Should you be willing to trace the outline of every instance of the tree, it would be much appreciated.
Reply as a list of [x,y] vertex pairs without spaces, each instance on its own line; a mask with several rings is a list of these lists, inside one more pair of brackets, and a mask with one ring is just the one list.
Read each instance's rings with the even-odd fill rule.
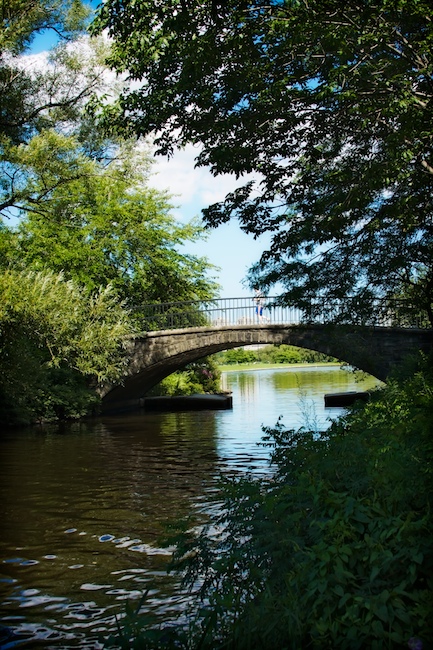
[[[27,216],[22,218],[14,239],[5,228],[0,238],[5,248],[3,263],[18,268],[22,267],[63,273],[65,277],[86,288],[90,295],[101,286],[111,285],[119,297],[130,309],[138,308],[144,303],[210,299],[216,296],[217,284],[207,275],[212,268],[207,259],[183,252],[182,246],[203,236],[203,228],[195,222],[184,224],[177,222],[170,212],[172,208],[169,196],[148,186],[148,160],[147,155],[134,152],[128,144],[118,151],[117,160],[107,167],[82,154],[79,143],[54,132],[46,133],[40,142],[36,135],[28,146],[30,161],[42,159],[43,165],[33,164],[32,173],[34,194],[42,194],[44,186],[51,185],[50,198],[35,209],[30,204]],[[38,150],[46,146],[49,135],[51,160],[43,152],[39,155]],[[67,180],[67,191],[61,182],[56,188],[51,179],[53,175],[61,180]],[[73,163],[76,179],[69,178],[67,174]]]
[[[19,228],[9,228],[0,220],[0,371],[0,409],[4,422],[78,416],[89,411],[97,399],[93,389],[103,381],[118,381],[124,370],[124,338],[141,326],[136,309],[145,302],[214,298],[217,286],[207,275],[210,268],[206,259],[183,252],[183,245],[202,236],[203,228],[196,223],[178,224],[171,214],[170,196],[148,187],[149,159],[132,143],[102,131],[90,113],[91,101],[108,101],[117,88],[103,63],[105,44],[99,39],[69,42],[83,26],[86,13],[80,0],[35,0],[29,4],[13,0],[8,8],[2,7],[3,29],[0,39],[0,216],[19,216]],[[23,55],[34,34],[51,27],[67,42],[56,47],[42,65]]]
[[[77,39],[83,32],[89,12],[80,0],[63,1],[57,0],[34,0],[30,3],[14,0],[0,10],[3,23],[0,39],[0,216],[7,217],[16,214],[17,210],[37,210],[39,205],[49,200],[52,189],[65,184],[77,177],[75,162],[64,155],[64,146],[60,156],[53,134],[73,137],[81,144],[81,153],[93,159],[108,161],[116,154],[116,139],[101,133],[86,108],[96,94],[105,96],[116,92],[116,84],[107,77],[107,69],[103,62],[108,50],[101,39]],[[44,57],[27,56],[26,49],[36,34],[47,29],[55,30],[61,43]],[[34,181],[34,167],[47,168],[45,183],[36,191]]]
[[0,412],[4,424],[84,415],[98,401],[92,387],[106,381],[117,381],[124,372],[126,359],[124,349],[128,338],[133,332],[129,316],[111,287],[101,288],[90,297],[87,292],[61,275],[49,272],[19,271],[9,269],[0,274]]
[[[71,108],[77,103],[82,106],[83,86],[87,85],[83,80],[83,65],[78,63],[78,55],[61,47],[38,67],[23,55],[37,33],[53,29],[64,44],[69,42],[83,32],[88,12],[80,0],[33,0],[26,2],[19,0],[12,0],[0,8],[0,16],[2,23],[0,34],[0,128],[2,149],[9,142],[13,144],[25,144],[36,133],[58,121],[66,121],[72,117]],[[76,95],[77,87],[81,92]],[[65,74],[69,76],[66,81]]]
[[214,175],[255,173],[257,180],[241,185],[223,201],[204,210],[206,222],[213,227],[236,216],[244,230],[256,236],[265,231],[273,232],[271,244],[249,274],[250,283],[266,289],[281,281],[285,290],[280,302],[295,304],[313,312],[343,300],[346,310],[340,317],[370,315],[377,299],[389,299],[404,292],[417,296],[418,304],[433,319],[433,235],[431,198],[433,186],[433,49],[432,11],[428,0],[349,0],[343,4],[336,0],[224,0],[151,0],[138,4],[127,0],[108,0],[101,7],[93,31],[107,29],[114,42],[109,62],[117,71],[127,71],[134,85],[120,97],[116,113],[112,106],[107,114],[120,128],[141,135],[153,133],[160,154],[171,155],[174,149],[191,142],[199,146],[196,165],[209,165]]
[[[121,299],[133,306],[146,301],[165,301],[207,298],[215,294],[216,285],[204,277],[210,267],[205,259],[181,252],[182,245],[203,235],[203,230],[197,223],[179,224],[169,213],[171,206],[168,196],[150,189],[147,184],[150,165],[147,154],[140,155],[134,144],[101,131],[87,110],[88,104],[104,91],[116,92],[116,85],[103,62],[108,50],[99,38],[58,46],[49,55],[46,66],[29,67],[26,57],[6,57],[8,73],[17,72],[13,83],[5,84],[0,95],[4,103],[0,125],[0,167],[2,182],[0,193],[0,214],[17,213],[21,216],[20,234],[16,242],[19,263],[41,270],[45,269],[60,272],[92,291],[111,282]],[[11,37],[6,42],[12,52],[22,50],[37,31],[50,25],[67,38],[66,26],[82,27],[85,11],[81,2],[60,3],[55,0],[35,3],[26,14],[17,0],[10,10]],[[16,101],[11,103],[11,93],[15,93]]]
[[252,363],[257,362],[257,355],[254,351],[243,348],[237,348],[233,349],[227,350],[221,354],[221,363],[229,365],[236,364]]
[[83,31],[89,14],[89,9],[79,0],[8,0],[8,2],[3,2],[0,8],[0,19],[1,23],[0,34],[0,51],[8,50],[16,54],[23,52],[30,44],[37,34],[47,30],[54,30],[61,39],[67,40],[74,37],[78,33]]

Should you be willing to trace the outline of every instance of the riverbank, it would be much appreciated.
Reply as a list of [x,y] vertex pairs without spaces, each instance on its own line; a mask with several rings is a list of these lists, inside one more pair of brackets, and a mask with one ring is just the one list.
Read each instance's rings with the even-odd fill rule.
[[278,363],[274,364],[270,363],[252,362],[254,363],[246,363],[232,364],[218,365],[218,370],[221,372],[235,372],[246,371],[263,370],[267,369],[271,370],[280,369],[287,369],[312,367],[342,367],[341,363],[334,362],[294,363]]

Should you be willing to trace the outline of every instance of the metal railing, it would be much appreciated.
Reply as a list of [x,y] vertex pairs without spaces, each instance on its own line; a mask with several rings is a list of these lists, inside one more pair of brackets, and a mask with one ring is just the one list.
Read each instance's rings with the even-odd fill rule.
[[278,305],[278,297],[265,297],[261,312],[254,298],[243,297],[239,298],[224,298],[205,301],[192,301],[150,304],[144,305],[135,311],[138,324],[143,331],[154,331],[200,327],[209,327],[238,326],[278,324],[285,325],[314,324],[325,324],[329,323],[387,327],[431,328],[423,312],[416,311],[403,301],[394,301],[378,302],[363,313],[350,301],[328,304],[316,302],[303,309],[296,307]]

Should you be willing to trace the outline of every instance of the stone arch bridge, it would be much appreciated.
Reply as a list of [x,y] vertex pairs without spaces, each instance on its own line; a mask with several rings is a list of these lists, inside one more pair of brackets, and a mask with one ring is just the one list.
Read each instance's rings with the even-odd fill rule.
[[321,352],[334,357],[385,381],[391,370],[402,362],[406,356],[419,350],[427,352],[433,347],[433,330],[409,319],[407,313],[388,310],[381,315],[379,322],[354,323],[340,322],[335,323],[335,313],[321,313],[320,317],[305,314],[294,308],[280,307],[267,303],[261,316],[250,298],[217,300],[211,303],[174,303],[163,305],[153,305],[143,309],[143,324],[147,330],[129,342],[129,359],[128,370],[121,385],[105,385],[101,391],[103,411],[107,412],[137,406],[148,390],[164,378],[189,363],[223,350],[255,344],[288,344]]

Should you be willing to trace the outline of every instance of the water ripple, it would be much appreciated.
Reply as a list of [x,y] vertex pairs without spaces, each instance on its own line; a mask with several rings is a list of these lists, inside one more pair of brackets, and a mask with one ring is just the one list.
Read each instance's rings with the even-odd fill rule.
[[[131,600],[138,604],[147,592],[140,611],[152,613],[164,620],[173,620],[183,616],[190,597],[181,590],[176,576],[166,573],[172,549],[161,546],[168,524],[190,517],[193,525],[201,526],[209,515],[221,506],[214,500],[220,475],[239,476],[249,469],[257,475],[268,472],[268,457],[265,449],[257,445],[262,435],[261,424],[272,426],[283,412],[286,426],[298,426],[299,390],[288,381],[290,372],[281,370],[276,373],[232,373],[228,389],[233,391],[233,411],[177,413],[143,413],[73,424],[62,429],[52,426],[16,431],[0,438],[1,480],[0,598],[5,638],[0,641],[1,649],[39,646],[47,650],[58,649],[103,650],[100,635],[107,637],[116,631],[116,617],[121,619],[125,611],[125,601]],[[323,403],[323,393],[360,389],[352,375],[335,369],[332,376],[316,371],[298,372],[300,380],[317,381],[316,404]]]

